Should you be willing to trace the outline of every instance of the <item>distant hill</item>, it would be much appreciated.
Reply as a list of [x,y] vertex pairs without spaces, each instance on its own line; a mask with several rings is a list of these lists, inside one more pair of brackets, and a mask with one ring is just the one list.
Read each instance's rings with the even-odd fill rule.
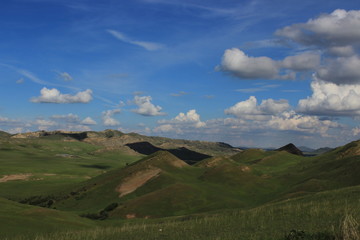
[[211,157],[211,156],[193,151],[188,149],[184,147],[182,147],[174,149],[163,149],[153,146],[151,143],[147,142],[137,142],[135,143],[130,143],[125,145],[129,147],[135,151],[140,153],[142,154],[149,155],[154,153],[158,151],[167,151],[171,153],[175,156],[182,160],[183,160],[189,164],[193,164],[204,159]]
[[285,151],[290,153],[293,154],[301,156],[303,156],[303,155],[302,151],[297,148],[294,144],[290,143],[282,147],[275,150],[276,151]]
[[305,146],[301,146],[297,148],[303,152],[310,152],[308,153],[313,152],[316,150]]
[[12,135],[8,133],[3,131],[0,131],[0,139],[7,138],[8,138]]
[[96,145],[103,146],[109,149],[120,149],[125,151],[129,151],[127,144],[133,144],[139,142],[147,142],[160,149],[176,149],[183,148],[209,156],[226,155],[232,155],[242,151],[238,148],[232,147],[231,145],[221,142],[216,142],[198,141],[166,138],[162,137],[156,137],[146,136],[135,133],[130,133],[126,134],[116,130],[105,130],[100,132],[90,131],[81,132],[67,131],[42,131],[23,133],[13,135],[12,138],[43,138],[63,140],[70,141],[68,140],[78,141],[82,141]]
[[333,148],[326,147],[315,149],[314,149],[307,147],[303,146],[298,148],[303,152],[303,154],[308,156],[315,155],[319,155],[327,152],[332,150]]
[[332,150],[333,150],[333,148],[325,147],[324,148],[320,148],[313,151],[312,153],[318,155],[328,152]]

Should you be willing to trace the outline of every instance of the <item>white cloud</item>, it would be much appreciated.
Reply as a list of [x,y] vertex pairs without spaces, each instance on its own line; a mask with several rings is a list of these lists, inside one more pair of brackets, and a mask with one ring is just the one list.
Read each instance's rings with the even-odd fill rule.
[[360,31],[356,31],[355,29],[360,29],[360,11],[356,10],[348,11],[342,9],[338,9],[329,14],[322,14],[317,18],[308,20],[306,23],[300,23],[291,25],[278,30],[275,34],[279,36],[285,37],[301,44],[306,45],[314,45],[322,47],[344,46],[356,44],[360,44]]
[[349,57],[355,54],[355,51],[353,47],[351,46],[336,46],[332,47],[331,46],[328,50],[327,48],[328,53],[331,55],[342,57]]
[[38,97],[35,97],[31,98],[31,102],[38,103],[87,103],[91,101],[92,99],[92,90],[88,89],[84,91],[76,93],[75,95],[65,94],[60,93],[60,91],[55,88],[51,89],[45,87],[41,89],[40,94],[42,94]]
[[229,73],[239,78],[252,79],[264,78],[265,79],[275,79],[278,75],[278,66],[277,62],[267,57],[251,57],[247,56],[244,52],[236,48],[227,49],[223,55],[221,65],[215,69],[223,71]]
[[177,115],[174,119],[170,120],[170,122],[182,124],[190,124],[195,127],[197,128],[204,127],[206,124],[200,120],[200,116],[196,111],[195,109],[191,109],[193,110],[189,110],[186,114],[182,113],[182,112]]
[[195,129],[202,128],[206,126],[206,123],[201,121],[200,116],[196,111],[195,109],[191,109],[193,110],[189,110],[186,114],[181,112],[174,118],[170,120],[161,120],[157,122],[161,125],[154,129],[154,132],[174,132],[178,134],[179,134],[183,133],[187,131],[191,131],[191,129]]
[[90,127],[85,125],[79,124],[74,124],[70,125],[66,125],[59,128],[59,130],[68,131],[90,131],[91,129]]
[[171,124],[164,124],[159,126],[158,126],[152,130],[154,131],[152,132],[159,133],[163,133],[174,132],[178,134],[180,134],[184,132],[180,129],[175,127]]
[[79,123],[80,121],[80,120],[79,116],[71,113],[70,114],[64,115],[55,115],[51,116],[51,119],[56,120],[58,120],[70,123]]
[[18,128],[13,128],[6,131],[11,134],[16,134],[25,132],[25,129],[21,127],[16,127]]
[[320,55],[315,53],[310,52],[306,52],[298,55],[286,57],[281,63],[282,68],[290,69],[296,71],[307,71],[312,70],[319,66],[320,62]]
[[0,125],[3,126],[18,126],[16,125],[21,124],[21,121],[12,119],[5,117],[1,117],[0,115]]
[[98,123],[96,121],[89,117],[86,117],[85,119],[81,121],[81,124],[88,125],[95,125]]
[[225,114],[233,115],[239,118],[246,119],[262,119],[269,118],[269,115],[275,115],[283,112],[289,109],[290,107],[287,100],[283,99],[277,100],[270,99],[264,100],[258,106],[256,97],[252,96],[248,99],[237,103],[233,106],[225,110]]
[[103,112],[102,115],[103,125],[106,126],[116,126],[120,125],[120,122],[112,117],[114,116],[112,115],[118,114],[122,111],[119,109],[114,109],[112,110],[108,110]]
[[159,116],[166,115],[166,113],[160,111],[163,109],[159,106],[156,106],[150,102],[152,100],[151,96],[134,96],[134,98],[133,103],[138,106],[138,107],[139,108],[131,110],[134,112],[144,116]]
[[338,85],[319,80],[315,78],[315,79],[311,84],[312,92],[312,96],[308,97],[309,98],[299,100],[298,107],[299,112],[317,115],[342,116],[349,116],[360,115],[360,85]]
[[330,82],[333,82],[337,84],[360,84],[360,60],[359,56],[353,56],[349,57],[341,57],[334,59],[328,60],[327,65],[324,66],[318,69],[315,76],[319,79]]
[[164,46],[164,45],[158,43],[141,41],[133,40],[122,33],[118,31],[108,29],[107,32],[116,38],[126,43],[128,43],[142,47],[149,51],[153,51],[158,50],[165,47]]
[[[241,79],[295,79],[296,75],[296,72],[308,71],[313,70],[320,64],[320,55],[312,52],[306,52],[293,56],[289,56],[282,60],[277,61],[265,56],[257,57],[248,57],[242,50],[235,48],[227,49],[223,55],[221,65],[217,66],[215,70],[227,72]],[[280,75],[279,73],[282,69],[285,73]]]
[[60,78],[61,78],[65,81],[69,81],[73,80],[73,78],[69,73],[65,72],[57,72]]
[[47,130],[51,127],[57,126],[59,124],[54,121],[42,119],[39,119],[34,122],[33,121],[33,125],[37,125],[38,126],[38,130]]
[[278,130],[288,130],[306,132],[315,133],[319,133],[324,136],[330,128],[334,128],[339,126],[339,124],[335,122],[328,120],[321,120],[315,116],[306,116],[297,114],[293,111],[285,112],[281,114],[276,116],[272,116],[270,120],[265,124],[270,128]]
[[[63,115],[54,115],[50,117],[53,120],[58,122],[62,124],[65,123],[67,123],[79,125],[96,125],[97,123],[92,118],[88,117],[87,117],[83,120],[81,120],[79,116],[75,114],[69,113],[71,114]],[[70,126],[69,124],[68,126]]]
[[352,132],[353,136],[356,136],[360,134],[360,128],[358,127],[354,127],[356,128],[353,128],[351,132]]

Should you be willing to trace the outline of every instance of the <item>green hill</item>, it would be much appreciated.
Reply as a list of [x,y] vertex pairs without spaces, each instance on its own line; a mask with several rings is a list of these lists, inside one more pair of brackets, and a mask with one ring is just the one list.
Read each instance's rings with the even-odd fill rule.
[[107,150],[101,146],[97,146],[87,143],[74,140],[67,141],[47,137],[43,138],[11,138],[4,142],[0,143],[0,197],[17,200],[36,195],[47,195],[69,187],[73,186],[90,178],[101,174],[112,169],[118,168],[139,159],[139,156],[130,156],[116,149]]
[[0,139],[6,139],[10,137],[12,135],[8,133],[3,131],[0,131]]
[[[0,230],[10,234],[16,234],[17,223],[35,230],[40,226],[41,221],[46,221],[51,232],[77,228],[76,221],[81,227],[95,226],[99,227],[135,223],[134,228],[146,235],[156,236],[144,230],[138,230],[142,227],[150,229],[163,225],[170,229],[183,224],[187,226],[190,236],[175,230],[177,236],[190,238],[198,234],[198,239],[207,239],[199,229],[204,228],[223,239],[237,239],[236,237],[228,238],[222,233],[222,228],[231,234],[237,233],[244,239],[260,239],[268,234],[279,237],[294,227],[299,226],[311,233],[330,230],[329,224],[333,224],[346,214],[344,209],[357,207],[360,182],[360,141],[356,141],[317,156],[307,157],[294,154],[284,151],[266,151],[259,149],[249,149],[230,156],[226,150],[224,155],[204,159],[191,166],[168,151],[158,151],[148,156],[128,155],[125,148],[90,142],[85,139],[112,139],[118,141],[133,136],[110,131],[100,132],[87,132],[87,137],[81,141],[72,135],[38,133],[46,136],[18,138],[11,137],[0,143],[0,203],[4,207],[0,215],[0,222],[8,221],[12,223]],[[227,224],[235,228],[236,221],[242,227],[243,235],[235,229],[226,228]],[[129,237],[132,232],[125,227],[120,232]],[[272,230],[269,221],[281,225]],[[29,223],[29,217],[25,213],[29,210],[34,221]],[[6,199],[39,206],[37,207],[20,204]],[[239,223],[239,221],[251,221],[252,223]],[[250,232],[255,232],[256,237],[251,237]],[[116,232],[114,239],[121,239]],[[331,220],[323,220],[321,216],[325,216]],[[96,231],[107,236],[101,229]],[[23,229],[18,233],[27,233]],[[308,219],[310,215],[315,219]],[[303,223],[303,219],[309,222]]]
[[89,220],[70,213],[63,212],[51,209],[43,208],[21,204],[1,198],[0,199],[0,227],[1,237],[9,237],[20,234],[29,236],[47,232],[68,231],[73,230],[88,229],[96,225]]

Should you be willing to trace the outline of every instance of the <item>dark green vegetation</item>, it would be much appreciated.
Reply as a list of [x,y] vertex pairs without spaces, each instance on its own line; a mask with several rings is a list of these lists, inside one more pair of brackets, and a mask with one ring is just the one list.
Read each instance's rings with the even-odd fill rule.
[[223,143],[194,142],[193,151],[208,147],[206,154],[214,155],[191,166],[168,151],[159,151],[147,156],[140,155],[125,145],[135,140],[164,141],[159,145],[151,141],[151,148],[168,149],[190,148],[191,141],[170,140],[166,143],[163,138],[154,138],[108,130],[103,132],[71,133],[33,133],[19,139],[5,134],[0,136],[0,228],[1,236],[22,239],[30,239],[35,236],[39,239],[257,239],[355,239],[359,232],[360,212],[360,142],[354,142],[314,157],[303,157],[292,144],[278,151],[266,151],[259,149],[250,149],[240,152]]

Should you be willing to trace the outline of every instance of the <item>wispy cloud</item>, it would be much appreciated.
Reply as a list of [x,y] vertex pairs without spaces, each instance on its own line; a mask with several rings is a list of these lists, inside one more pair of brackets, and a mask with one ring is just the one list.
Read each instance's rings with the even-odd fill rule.
[[109,29],[108,28],[107,32],[116,38],[126,43],[127,43],[139,46],[149,51],[155,51],[164,48],[164,45],[162,44],[151,42],[134,40],[128,37],[124,34],[118,31]]
[[177,93],[172,93],[169,95],[176,97],[185,96],[183,95],[188,95],[189,93],[182,91],[181,91]]
[[237,92],[246,93],[252,93],[264,91],[269,91],[271,89],[279,87],[281,85],[275,84],[270,84],[268,85],[264,85],[254,88],[248,88],[238,89],[234,90]]
[[69,73],[65,72],[54,71],[58,74],[58,77],[65,81],[69,81],[73,80],[73,78]]
[[236,5],[234,6],[228,7],[210,6],[209,4],[205,5],[199,4],[192,1],[164,0],[143,0],[144,2],[152,4],[164,4],[168,5],[179,6],[183,8],[184,9],[190,9],[197,10],[197,16],[199,11],[204,12],[198,16],[207,17],[239,17],[239,15],[246,16],[252,13],[254,6],[256,3],[256,1],[251,1],[250,4],[246,5],[242,4],[241,7]]

